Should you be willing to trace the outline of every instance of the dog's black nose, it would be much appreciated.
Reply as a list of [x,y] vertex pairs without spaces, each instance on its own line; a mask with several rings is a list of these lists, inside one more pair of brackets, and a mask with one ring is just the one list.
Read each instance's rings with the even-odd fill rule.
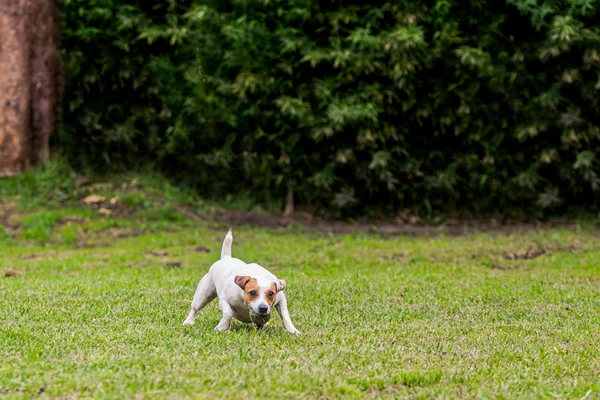
[[259,312],[262,314],[266,314],[268,311],[268,306],[263,304],[258,307]]

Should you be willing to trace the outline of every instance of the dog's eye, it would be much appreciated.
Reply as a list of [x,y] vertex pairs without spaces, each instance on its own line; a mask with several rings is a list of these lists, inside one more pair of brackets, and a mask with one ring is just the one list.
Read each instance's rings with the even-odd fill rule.
[[252,296],[256,296],[257,294],[258,293],[254,290],[253,290],[248,293]]
[[271,298],[274,296],[274,291],[273,293],[272,291],[268,293],[268,297]]

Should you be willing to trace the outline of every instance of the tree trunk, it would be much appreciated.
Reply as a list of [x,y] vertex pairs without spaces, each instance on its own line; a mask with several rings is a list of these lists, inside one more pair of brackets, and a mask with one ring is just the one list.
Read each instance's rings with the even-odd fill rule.
[[283,215],[284,218],[288,218],[292,216],[294,212],[294,191],[292,186],[290,182],[288,185],[286,199]]
[[49,138],[56,128],[58,121],[58,108],[63,87],[63,77],[59,59],[59,39],[58,0],[8,0],[0,2],[0,176],[11,175],[18,171],[47,160],[49,156]]

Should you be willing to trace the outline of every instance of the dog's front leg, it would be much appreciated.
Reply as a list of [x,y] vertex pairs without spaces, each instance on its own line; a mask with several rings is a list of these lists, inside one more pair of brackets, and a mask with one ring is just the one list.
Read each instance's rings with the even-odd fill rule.
[[219,306],[222,312],[222,318],[218,325],[215,328],[216,331],[222,331],[220,332],[226,331],[230,329],[231,321],[233,317],[233,312],[230,305],[223,299],[219,299]]
[[280,315],[283,321],[284,327],[287,331],[295,335],[299,335],[300,333],[295,327],[291,320],[287,306],[287,301],[283,291],[277,294],[278,302],[275,306],[276,310]]

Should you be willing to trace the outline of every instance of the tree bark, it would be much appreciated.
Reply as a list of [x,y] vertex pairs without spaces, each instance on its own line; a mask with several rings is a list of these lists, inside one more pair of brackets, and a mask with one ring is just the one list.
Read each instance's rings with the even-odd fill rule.
[[284,218],[288,218],[292,216],[294,212],[294,192],[292,184],[288,184],[286,199],[283,215]]
[[59,17],[57,0],[7,0],[0,2],[0,176],[10,175],[48,159],[49,155],[49,140],[58,123],[58,108],[63,89],[63,77],[59,59]]

